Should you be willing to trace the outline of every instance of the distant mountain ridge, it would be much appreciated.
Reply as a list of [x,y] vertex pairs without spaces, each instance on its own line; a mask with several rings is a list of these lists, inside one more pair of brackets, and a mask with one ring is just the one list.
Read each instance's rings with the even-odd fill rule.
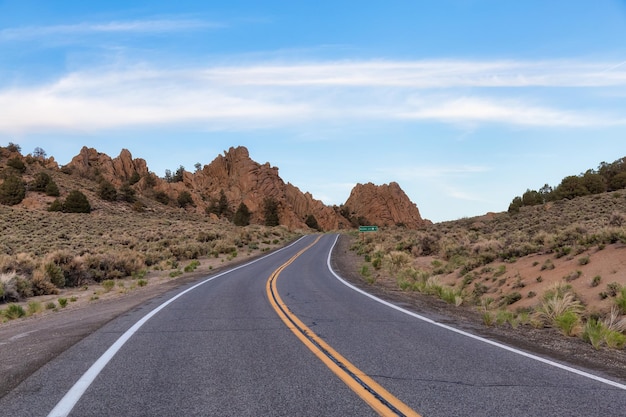
[[[356,185],[345,204],[340,206],[328,206],[316,199],[308,192],[303,192],[295,186],[282,180],[278,173],[278,168],[267,163],[261,164],[251,159],[247,148],[240,146],[231,148],[215,158],[212,162],[190,173],[181,167],[175,174],[161,178],[149,171],[146,161],[140,158],[133,158],[129,150],[123,148],[118,156],[113,158],[92,148],[85,147],[65,166],[59,167],[53,158],[39,158],[40,168],[69,174],[97,183],[91,186],[92,190],[105,181],[117,188],[126,187],[140,200],[150,199],[174,205],[183,193],[188,193],[190,201],[185,209],[218,217],[213,208],[222,202],[227,206],[224,211],[232,215],[243,202],[250,213],[250,223],[263,225],[265,218],[265,205],[268,200],[275,203],[280,224],[292,229],[305,229],[311,226],[311,218],[320,230],[333,230],[353,228],[365,223],[380,226],[400,225],[410,228],[417,228],[429,222],[422,219],[418,209],[395,182],[379,186],[370,183]],[[8,159],[10,155],[5,151],[1,156]]]

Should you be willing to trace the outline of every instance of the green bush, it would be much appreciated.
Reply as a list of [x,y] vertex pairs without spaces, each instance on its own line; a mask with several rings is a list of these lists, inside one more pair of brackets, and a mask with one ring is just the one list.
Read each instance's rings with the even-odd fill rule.
[[63,205],[62,201],[58,198],[54,200],[48,208],[48,211],[51,212],[61,212],[63,209]]
[[193,199],[191,195],[188,191],[185,190],[180,192],[177,199],[177,204],[178,202],[179,207],[184,208],[188,206],[189,205],[193,206],[194,204]]
[[50,181],[47,185],[45,189],[45,194],[48,196],[58,197],[61,194],[57,185],[54,181]]
[[20,157],[17,157],[10,159],[7,161],[7,165],[20,173],[21,173],[25,172],[26,168],[25,164],[24,163]]
[[158,202],[164,205],[168,205],[170,202],[170,198],[166,193],[162,191],[159,191],[154,194],[154,199]]
[[86,196],[81,192],[77,190],[72,190],[67,196],[63,205],[63,211],[67,213],[91,213],[91,207],[89,202]]
[[32,191],[41,192],[45,192],[48,185],[52,180],[49,174],[42,172],[38,172],[35,176],[33,181],[29,185],[29,189]]
[[115,284],[114,280],[110,279],[106,280],[102,280],[101,284],[106,292],[110,292],[112,288],[113,288]]
[[67,306],[67,302],[68,302],[67,298],[58,298],[59,307],[64,308]]
[[556,326],[560,329],[563,334],[567,336],[571,336],[575,328],[579,321],[579,316],[575,311],[569,310],[555,317],[555,322]]
[[104,200],[109,201],[116,201],[117,197],[117,191],[113,185],[113,184],[108,181],[104,180],[100,182],[97,193],[98,197]]
[[22,306],[17,304],[10,304],[4,311],[4,315],[7,319],[11,320],[19,318],[26,316],[26,313]]
[[66,283],[65,277],[61,268],[53,262],[49,262],[44,265],[45,276],[50,280],[50,282],[58,288],[64,288]]
[[14,175],[9,175],[0,185],[0,204],[7,205],[15,205],[20,203],[24,199],[26,192],[26,187],[24,181],[20,178]]

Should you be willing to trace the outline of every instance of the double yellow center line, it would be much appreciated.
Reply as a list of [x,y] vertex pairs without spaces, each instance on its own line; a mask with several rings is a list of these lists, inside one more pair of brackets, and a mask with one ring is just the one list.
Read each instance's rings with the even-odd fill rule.
[[351,389],[379,414],[383,416],[407,416],[420,417],[418,414],[357,368],[345,358],[338,353],[292,313],[283,301],[277,291],[276,282],[280,273],[306,251],[317,243],[321,239],[320,235],[314,242],[297,253],[272,273],[266,284],[266,290],[270,303],[281,319],[303,344],[307,347],[333,372]]

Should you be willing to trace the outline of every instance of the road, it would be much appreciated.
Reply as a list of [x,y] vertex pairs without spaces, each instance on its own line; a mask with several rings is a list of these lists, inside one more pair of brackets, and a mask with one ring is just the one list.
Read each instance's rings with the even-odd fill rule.
[[[336,235],[308,236],[271,255],[164,294],[113,320],[57,357],[0,400],[0,415],[22,416],[70,415],[75,416],[344,416],[393,415],[398,410],[407,415],[438,416],[623,416],[626,408],[626,381],[611,381],[516,351],[449,328],[380,303],[344,284],[329,270],[328,260]],[[372,395],[379,404],[372,404]]]

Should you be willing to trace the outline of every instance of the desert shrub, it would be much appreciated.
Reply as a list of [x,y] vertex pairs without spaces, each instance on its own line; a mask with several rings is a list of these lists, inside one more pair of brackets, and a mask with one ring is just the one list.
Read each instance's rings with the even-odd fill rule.
[[170,202],[170,197],[163,191],[159,191],[154,194],[154,199],[158,202],[164,205],[168,205]]
[[43,265],[45,277],[53,284],[58,288],[62,288],[65,287],[65,277],[61,268],[53,262],[48,262]]
[[616,305],[619,309],[622,314],[626,314],[626,287],[622,288],[621,288],[619,295],[616,297],[615,301]]
[[188,206],[189,205],[193,206],[194,204],[193,199],[191,195],[188,191],[185,190],[180,192],[177,198],[177,202],[179,207],[184,208]]
[[609,348],[616,349],[623,349],[626,344],[626,337],[623,333],[611,330],[607,330],[604,336],[605,342]]
[[26,191],[26,187],[24,181],[20,178],[14,175],[9,175],[0,185],[0,204],[7,205],[15,205],[20,203],[24,199]]
[[558,321],[561,316],[568,312],[572,312],[578,316],[583,309],[582,305],[576,298],[575,294],[573,294],[568,286],[556,285],[546,292],[542,298],[541,303],[536,313],[537,318],[543,322],[546,325],[560,328]]
[[63,209],[63,205],[62,201],[58,198],[54,200],[48,208],[48,211],[53,212],[61,212]]
[[119,196],[120,200],[121,200],[128,203],[132,203],[136,202],[136,194],[135,190],[131,187],[130,183],[126,182],[120,187],[119,194]]
[[97,192],[98,197],[104,200],[109,201],[116,201],[117,197],[117,190],[111,182],[104,180],[102,180],[99,185]]
[[3,312],[4,316],[8,319],[11,320],[19,318],[26,316],[26,313],[22,306],[17,304],[10,304]]
[[23,161],[20,157],[16,157],[8,160],[6,164],[7,166],[12,168],[16,171],[20,173],[22,173],[26,171],[26,166]]
[[604,335],[606,330],[602,323],[596,319],[589,319],[583,327],[582,334],[581,336],[584,341],[591,344],[596,350],[600,348],[604,339]]
[[606,291],[609,296],[614,297],[620,292],[622,288],[620,284],[616,282],[612,282],[612,283],[607,284],[607,289]]
[[572,272],[562,278],[567,282],[570,282],[575,280],[579,278],[582,274],[582,271],[578,270],[573,272]]
[[567,310],[554,318],[554,322],[556,325],[565,336],[572,336],[575,328],[579,322],[580,319],[578,314],[572,310]]
[[406,266],[410,263],[410,256],[406,252],[400,251],[391,251],[383,257],[383,263],[389,272],[394,275],[401,269]]
[[103,287],[105,292],[110,292],[113,287],[114,287],[115,283],[115,281],[111,279],[107,279],[102,281],[101,284]]
[[62,298],[58,298],[59,307],[64,308],[67,306],[67,302],[68,302],[67,298],[61,297]]
[[599,286],[599,285],[601,281],[601,276],[599,275],[595,275],[597,276],[594,276],[591,282],[591,287],[595,287]]
[[518,292],[512,292],[512,293],[505,295],[502,300],[502,304],[505,305],[510,305],[522,299],[522,295]]
[[60,193],[58,186],[54,181],[50,181],[47,185],[45,189],[45,194],[48,196],[59,197]]
[[39,192],[45,192],[48,185],[52,180],[51,176],[43,171],[36,174],[33,181],[29,185],[29,190]]
[[68,195],[65,200],[63,204],[63,211],[67,213],[91,213],[91,207],[89,202],[86,196],[81,192],[77,190],[72,190]]
[[555,267],[553,263],[550,259],[547,259],[541,267],[541,270],[553,270]]
[[42,310],[42,306],[40,302],[34,301],[30,301],[27,305],[27,315],[33,315],[40,312]]
[[44,275],[39,273],[35,273],[30,281],[31,283],[33,295],[37,296],[42,295],[46,295],[57,294],[58,290],[56,286],[49,281]]
[[82,282],[86,279],[92,279],[97,282],[109,279],[122,278],[122,277],[131,276],[135,273],[145,268],[145,263],[142,255],[134,251],[126,250],[128,251],[112,251],[101,254],[89,254],[82,257],[74,259],[76,273],[80,273],[78,281]]
[[583,265],[587,265],[590,261],[590,260],[589,256],[585,256],[578,259],[578,264],[582,266]]

